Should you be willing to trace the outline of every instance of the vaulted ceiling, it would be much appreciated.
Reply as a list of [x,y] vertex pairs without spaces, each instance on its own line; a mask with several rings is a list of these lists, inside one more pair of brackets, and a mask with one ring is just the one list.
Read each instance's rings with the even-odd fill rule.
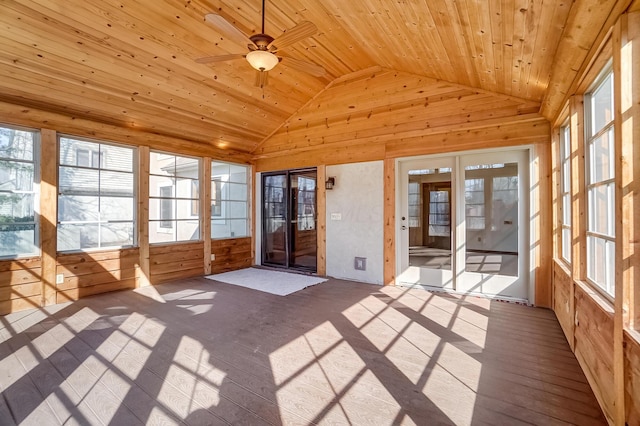
[[327,72],[324,77],[314,77],[287,66],[285,60],[270,72],[269,84],[264,90],[254,86],[254,71],[244,59],[205,65],[196,63],[195,58],[232,53],[246,53],[246,48],[229,40],[203,19],[206,13],[216,12],[248,35],[260,32],[262,0],[3,0],[0,5],[0,102],[10,103],[122,127],[248,153],[256,151],[298,111],[338,81],[371,69],[399,71],[411,81],[424,77],[517,98],[548,115],[555,113],[603,27],[616,8],[623,10],[631,1],[601,0],[456,0],[267,0],[265,32],[275,37],[303,20],[314,22],[319,31],[312,37],[285,48],[287,55],[323,66]]

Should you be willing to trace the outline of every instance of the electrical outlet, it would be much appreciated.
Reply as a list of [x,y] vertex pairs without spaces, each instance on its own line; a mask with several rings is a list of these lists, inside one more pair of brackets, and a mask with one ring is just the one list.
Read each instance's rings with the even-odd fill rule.
[[56,284],[63,284],[64,282],[64,275],[62,274],[57,274],[56,277]]
[[334,221],[340,221],[341,219],[341,213],[331,213],[331,220]]
[[354,268],[357,270],[365,271],[366,269],[366,258],[362,257],[355,257],[354,262]]
[[210,260],[213,261],[215,260],[215,254],[211,254]]

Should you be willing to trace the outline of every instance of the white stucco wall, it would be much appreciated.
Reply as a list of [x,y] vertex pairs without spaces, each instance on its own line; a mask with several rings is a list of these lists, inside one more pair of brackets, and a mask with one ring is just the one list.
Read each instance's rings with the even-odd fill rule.
[[[326,191],[326,249],[327,275],[334,277],[378,284],[383,284],[384,249],[383,226],[383,209],[384,199],[383,192],[384,178],[382,161],[330,166],[326,168],[326,177],[336,177],[336,183],[334,189]],[[366,257],[366,271],[354,270],[354,257]],[[340,220],[335,219],[336,214],[341,216]]]

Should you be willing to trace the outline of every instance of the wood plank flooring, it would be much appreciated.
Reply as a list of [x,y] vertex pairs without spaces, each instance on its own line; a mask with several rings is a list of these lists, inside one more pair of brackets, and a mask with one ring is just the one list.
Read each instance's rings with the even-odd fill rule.
[[600,425],[606,423],[592,392],[551,311],[469,297],[458,297],[421,291],[332,280],[284,297],[195,277],[141,290],[109,293],[74,302],[0,317],[0,425],[132,425],[145,424],[216,425],[220,424],[277,425],[333,424],[502,425]]

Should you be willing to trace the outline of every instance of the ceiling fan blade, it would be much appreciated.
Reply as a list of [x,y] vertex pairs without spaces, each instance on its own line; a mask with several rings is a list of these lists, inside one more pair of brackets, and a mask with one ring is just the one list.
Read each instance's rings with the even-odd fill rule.
[[256,75],[255,84],[256,87],[263,88],[267,86],[268,84],[268,72],[266,71],[256,71]]
[[322,66],[312,63],[300,60],[287,56],[282,58],[285,65],[300,71],[302,71],[316,77],[321,77],[326,75],[326,70]]
[[218,62],[222,62],[247,57],[243,54],[227,54],[223,55],[204,57],[195,59],[195,63],[205,64]]
[[237,43],[243,46],[247,45],[252,46],[256,45],[241,31],[235,26],[228,21],[220,15],[214,13],[210,13],[205,15],[205,20],[215,27],[221,34],[225,36],[232,41]]
[[267,46],[270,51],[276,51],[315,34],[317,31],[316,25],[308,21],[304,21],[285,32],[274,40]]

